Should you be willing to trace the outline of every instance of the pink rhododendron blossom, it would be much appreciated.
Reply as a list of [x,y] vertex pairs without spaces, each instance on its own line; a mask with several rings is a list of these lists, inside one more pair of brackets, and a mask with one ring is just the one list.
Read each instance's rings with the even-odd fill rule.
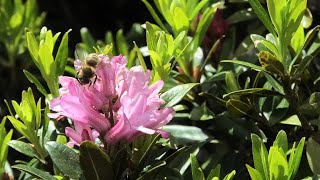
[[[76,78],[63,76],[59,77],[59,81],[62,87],[60,89],[60,97],[50,101],[50,109],[56,112],[48,114],[50,118],[57,118],[63,116],[67,117],[73,120],[74,124],[74,130],[70,127],[66,128],[66,134],[71,140],[71,144],[79,145],[82,141],[87,140],[94,141],[98,136],[104,141],[111,144],[124,140],[130,142],[140,135],[159,133],[166,139],[171,135],[167,132],[160,129],[172,119],[175,111],[169,107],[159,108],[164,102],[159,96],[159,92],[163,86],[163,81],[159,81],[149,86],[151,79],[151,74],[150,70],[144,71],[141,66],[132,67],[129,71],[126,67],[127,60],[121,56],[116,56],[110,59],[107,55],[98,55],[100,61],[96,68],[96,80],[91,84],[84,85],[80,84]],[[77,71],[81,70],[82,62],[76,59],[75,66]]]

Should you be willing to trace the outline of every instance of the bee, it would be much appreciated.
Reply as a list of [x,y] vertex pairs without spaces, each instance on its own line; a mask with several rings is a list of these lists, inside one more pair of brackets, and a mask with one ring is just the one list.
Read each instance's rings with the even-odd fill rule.
[[[91,53],[85,58],[83,64],[80,68],[76,75],[77,78],[79,83],[83,85],[89,84],[89,86],[95,83],[97,79],[96,70],[96,68],[100,61],[98,54],[94,53]],[[93,83],[92,81],[93,79]]]

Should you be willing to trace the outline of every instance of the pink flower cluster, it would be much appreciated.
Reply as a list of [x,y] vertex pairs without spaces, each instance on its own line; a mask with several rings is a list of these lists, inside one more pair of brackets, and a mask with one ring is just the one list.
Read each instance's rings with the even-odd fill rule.
[[[59,81],[62,87],[60,89],[60,97],[50,101],[50,109],[56,112],[50,113],[48,117],[55,118],[65,116],[73,120],[74,128],[67,127],[65,130],[66,135],[71,138],[71,143],[78,145],[85,140],[95,141],[98,137],[106,143],[113,144],[123,140],[130,142],[143,133],[148,134],[160,133],[164,138],[168,138],[170,134],[160,128],[169,122],[175,113],[171,107],[159,108],[164,102],[159,96],[159,92],[163,86],[163,81],[158,81],[150,86],[151,74],[150,70],[144,71],[141,66],[132,67],[130,70],[126,67],[127,59],[121,56],[116,56],[110,59],[107,55],[98,55],[100,61],[96,68],[96,74],[97,78],[94,83],[85,85],[80,84],[76,78],[63,76],[59,77]],[[79,71],[81,67],[81,61],[75,60],[75,69]]]

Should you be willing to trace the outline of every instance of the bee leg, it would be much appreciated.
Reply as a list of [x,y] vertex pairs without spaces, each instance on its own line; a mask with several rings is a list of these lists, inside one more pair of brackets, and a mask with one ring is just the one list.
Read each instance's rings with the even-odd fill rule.
[[97,75],[96,74],[93,82],[93,86],[96,82],[97,80]]

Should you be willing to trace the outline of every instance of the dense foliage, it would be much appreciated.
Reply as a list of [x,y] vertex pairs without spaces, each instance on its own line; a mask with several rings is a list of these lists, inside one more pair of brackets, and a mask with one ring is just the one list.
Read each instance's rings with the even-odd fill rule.
[[[0,59],[2,94],[6,98],[0,108],[0,114],[4,113],[0,125],[0,179],[184,179],[202,180],[225,179],[281,180],[286,179],[318,179],[320,172],[320,119],[320,65],[319,61],[320,43],[320,25],[315,25],[307,0],[237,0],[221,1],[199,0],[141,0],[154,20],[132,25],[132,29],[126,34],[121,28],[115,34],[108,30],[103,40],[96,40],[90,30],[84,27],[80,30],[81,41],[75,47],[69,48],[70,33],[78,33],[71,30],[61,33],[43,26],[45,21],[45,13],[39,14],[37,0],[0,0]],[[21,101],[15,98],[20,86],[31,86],[20,93]]]

